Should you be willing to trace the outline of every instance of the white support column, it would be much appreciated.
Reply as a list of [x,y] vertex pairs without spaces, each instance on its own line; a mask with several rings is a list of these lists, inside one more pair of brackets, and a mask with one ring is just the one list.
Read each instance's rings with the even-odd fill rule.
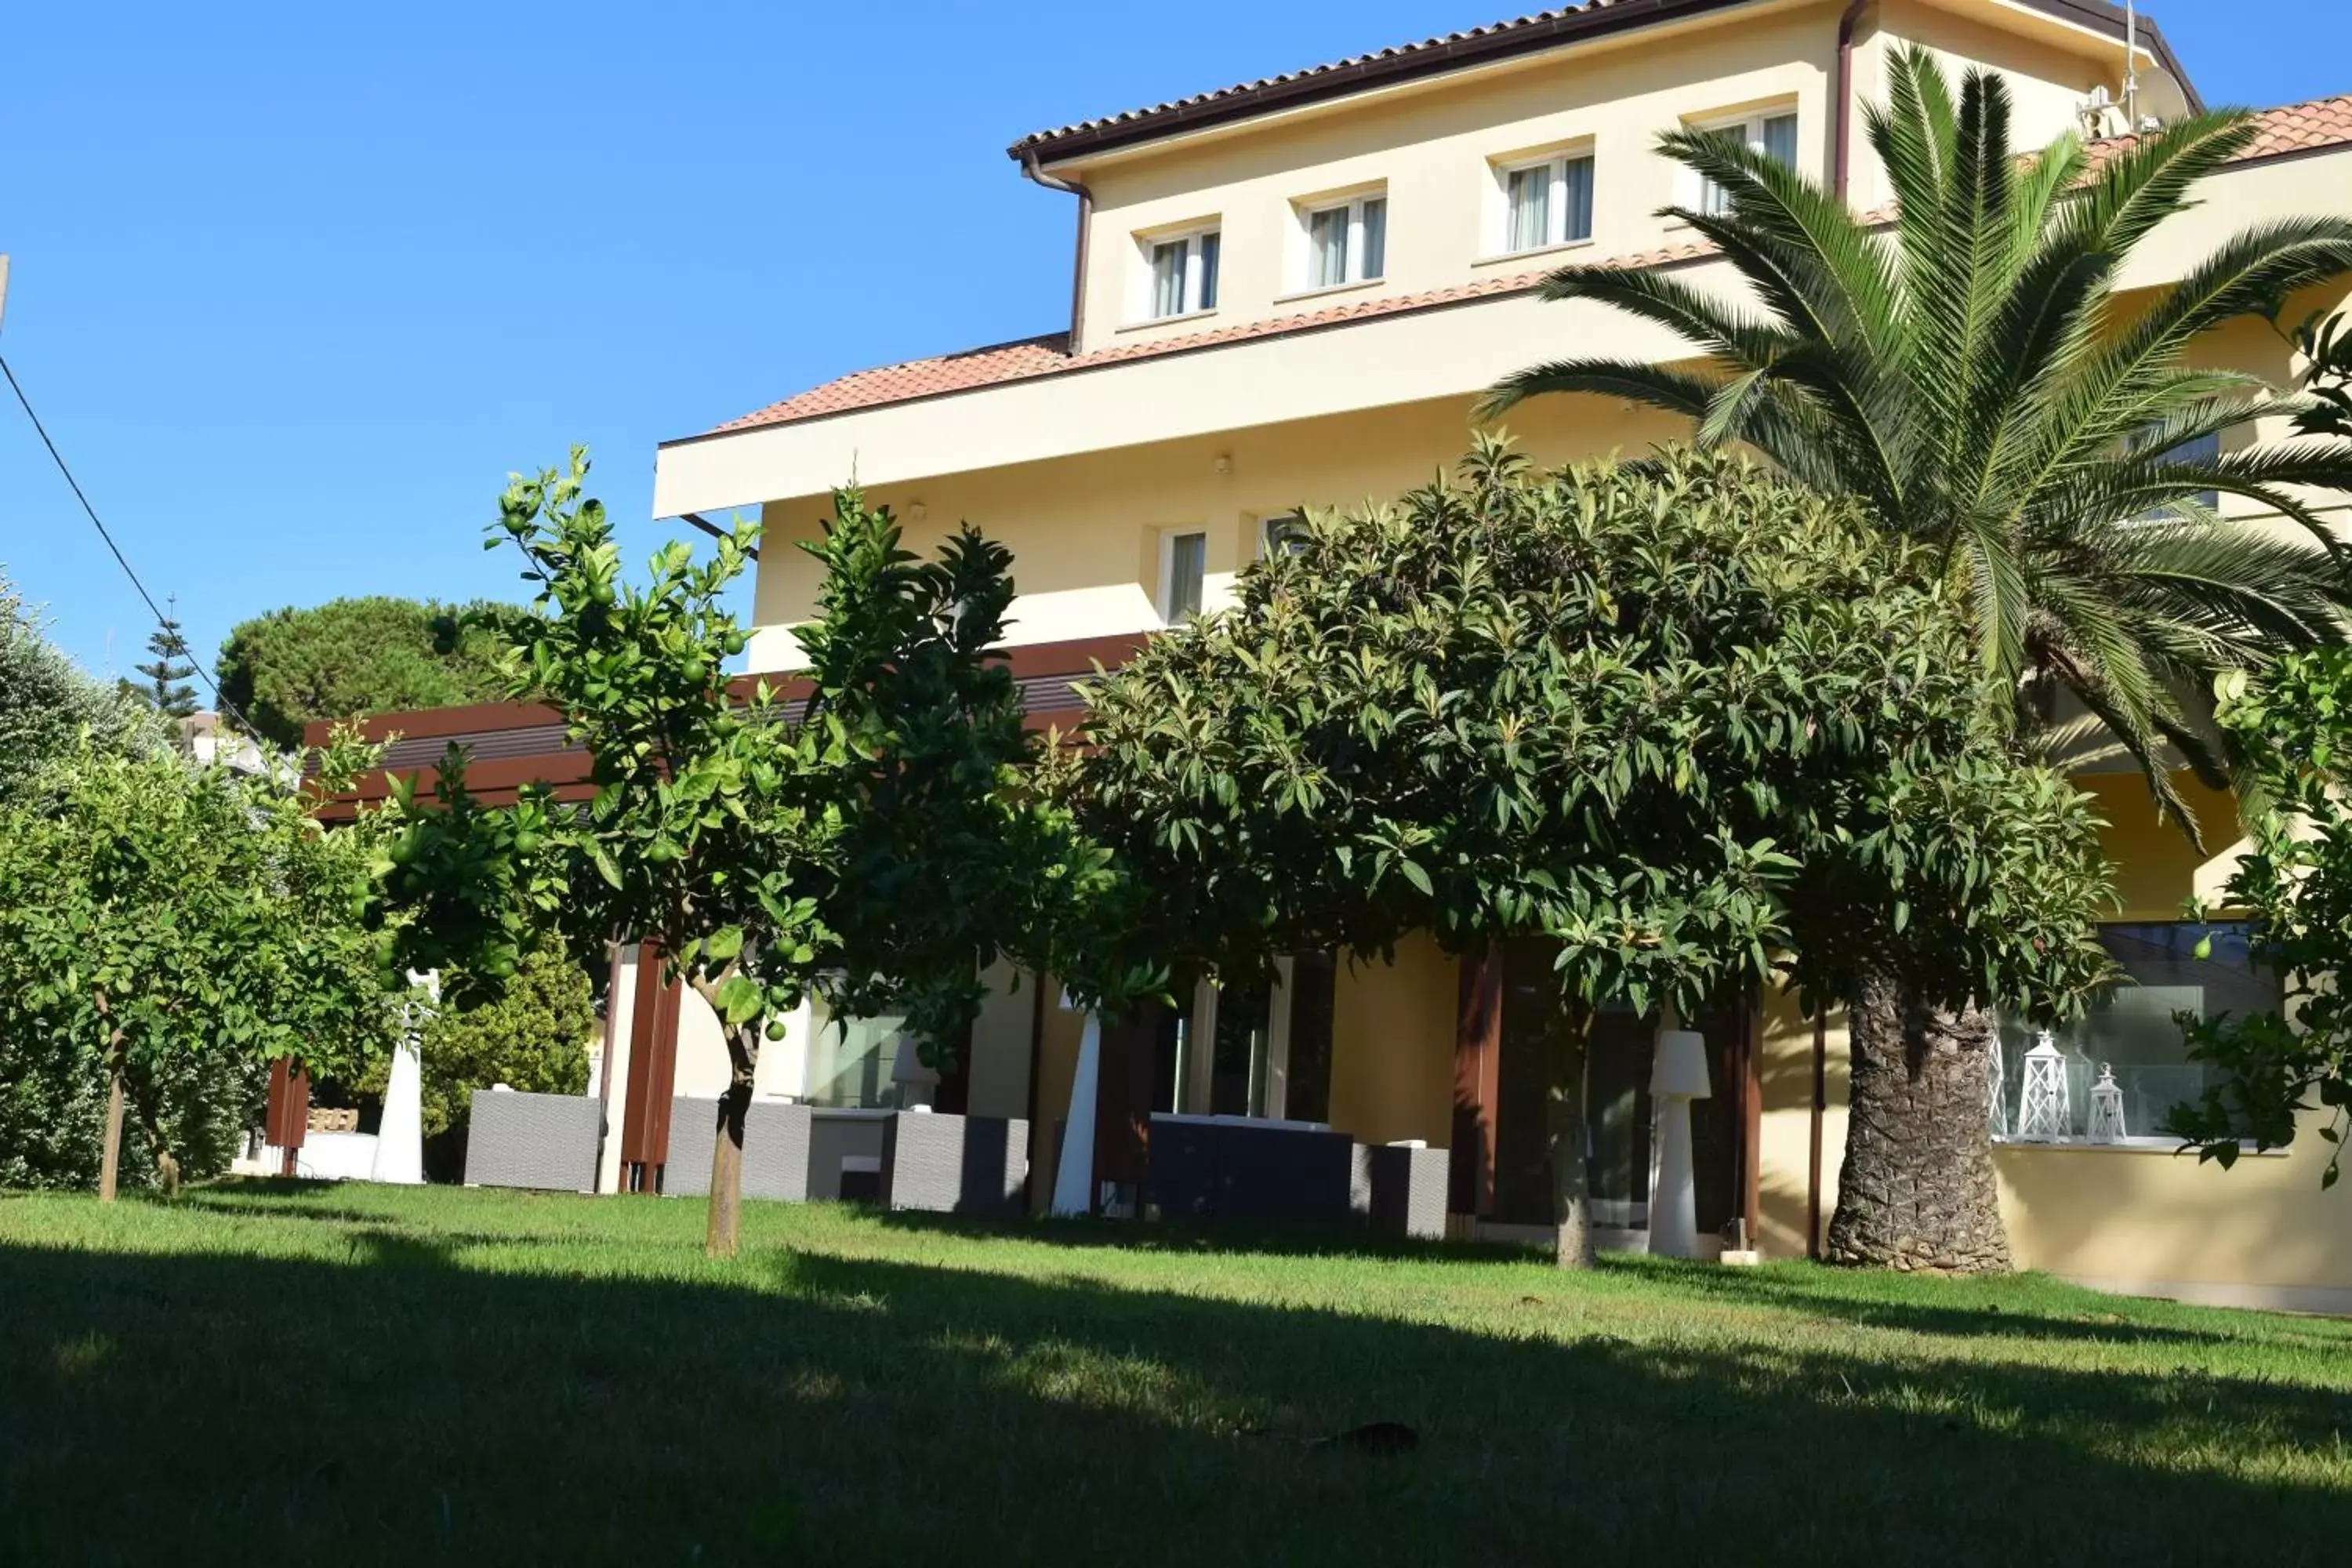
[[437,975],[410,973],[411,984],[424,988],[429,1000],[423,1006],[412,1001],[407,1006],[404,1037],[394,1055],[381,1115],[372,1173],[375,1182],[397,1184],[423,1184],[420,1041],[424,1007],[437,1003]]
[[[1083,1216],[1092,1212],[1093,1163],[1101,1048],[1099,1015],[1090,1010],[1086,1013],[1055,1183],[1051,1213],[1058,1216]],[[1067,1010],[1072,1005],[1066,994],[1062,1005]]]
[[619,1192],[621,1155],[620,1128],[626,1105],[635,999],[641,949],[636,943],[618,946],[605,996],[610,1024],[610,1061],[604,1074],[605,1096],[602,1112],[604,1131],[599,1156],[594,1190],[601,1194]]

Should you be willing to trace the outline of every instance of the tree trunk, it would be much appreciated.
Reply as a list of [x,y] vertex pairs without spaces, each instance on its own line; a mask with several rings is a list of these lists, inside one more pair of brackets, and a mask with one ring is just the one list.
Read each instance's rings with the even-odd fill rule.
[[1545,1055],[1552,1078],[1546,1087],[1548,1150],[1552,1179],[1557,1235],[1556,1263],[1560,1268],[1589,1269],[1595,1259],[1590,1220],[1585,1084],[1592,1015],[1580,1005],[1565,1004],[1551,1013]]
[[[706,1230],[706,1249],[710,1257],[733,1258],[739,1250],[742,1168],[746,1118],[753,1087],[758,1025],[751,1030],[736,1029],[728,1031],[731,1064],[730,1083],[719,1100]],[[752,1037],[749,1043],[741,1037],[749,1032]]]
[[170,1148],[151,1084],[130,1095],[131,1102],[153,1156],[159,1187],[168,1200],[177,1198],[180,1190],[181,1173],[179,1163]]
[[1834,1264],[1956,1273],[2006,1272],[2011,1266],[1990,1153],[1990,1062],[1998,1020],[1985,1009],[1941,1012],[1921,1005],[1887,976],[1864,979],[1848,1014],[1851,1068],[1850,1117],[1836,1209],[1829,1228],[1824,1257]]
[[110,1087],[103,1137],[98,1199],[102,1203],[113,1203],[117,1198],[121,1148],[125,1122],[125,1089],[123,1065],[118,1042],[110,1051]]

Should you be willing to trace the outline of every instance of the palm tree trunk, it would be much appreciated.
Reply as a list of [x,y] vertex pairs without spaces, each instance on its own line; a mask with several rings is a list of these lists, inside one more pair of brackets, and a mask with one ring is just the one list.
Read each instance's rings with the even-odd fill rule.
[[1590,1268],[1596,1260],[1590,1221],[1585,1085],[1592,1016],[1582,1005],[1564,1003],[1551,1013],[1544,1054],[1552,1079],[1546,1087],[1548,1150],[1552,1179],[1557,1237],[1555,1259],[1558,1268],[1572,1269]]
[[1955,1273],[2005,1272],[2011,1267],[1990,1154],[1988,1070],[1998,1022],[1990,1012],[1972,1007],[1953,1014],[1922,1005],[1889,976],[1865,977],[1848,1010],[1851,1069],[1850,1117],[1836,1209],[1828,1231],[1825,1256],[1833,1264]]

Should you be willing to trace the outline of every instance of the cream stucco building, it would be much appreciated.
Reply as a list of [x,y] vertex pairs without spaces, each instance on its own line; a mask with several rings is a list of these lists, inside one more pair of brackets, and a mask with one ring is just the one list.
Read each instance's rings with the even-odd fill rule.
[[[2103,137],[2200,106],[2189,73],[2146,19],[2129,48],[2121,7],[2084,0],[1594,0],[1585,5],[1029,136],[1011,148],[1015,170],[1076,210],[1072,319],[1037,338],[856,374],[660,449],[656,509],[665,518],[758,507],[771,541],[758,577],[753,668],[788,670],[816,587],[814,561],[783,544],[815,532],[832,487],[853,474],[925,544],[967,521],[1014,551],[1020,592],[1012,652],[1037,712],[1069,718],[1068,679],[1181,616],[1223,604],[1237,574],[1295,509],[1396,493],[1425,479],[1465,447],[1475,397],[1499,376],[1557,350],[1669,360],[1687,353],[1669,334],[1596,306],[1541,303],[1534,282],[1564,261],[1632,259],[1725,287],[1728,269],[1655,211],[1706,201],[1653,146],[1674,125],[1727,127],[1877,210],[1887,188],[1862,132],[1861,104],[1880,98],[1891,52],[1908,42],[2008,78],[2026,145],[2074,130]],[[1541,1218],[1541,1138],[1514,998],[1542,977],[1539,953],[1463,963],[1423,945],[1378,967],[1303,954],[1273,998],[1200,994],[1192,1012],[1140,1041],[1159,1108],[1322,1121],[1365,1142],[1418,1139],[1454,1151],[1454,1209],[1490,1226]],[[1995,1156],[2019,1263],[2119,1288],[2302,1307],[2352,1309],[2352,1200],[2320,1194],[2317,1149],[2202,1170],[2154,1139],[2117,1146],[2003,1144]],[[1770,1005],[1705,1021],[1718,1071],[1701,1119],[1703,1226],[1744,1226],[1767,1255],[1801,1255],[1832,1205],[1843,1129],[1843,1043]],[[2227,955],[2199,963],[2175,938],[2181,898],[2225,874],[2157,822],[2134,778],[2095,776],[2127,894],[2113,941],[2148,988],[2094,1023],[2085,1049],[2120,1056],[2144,1126],[2199,1070],[2166,1055],[2149,1008],[2244,1006],[2261,983]],[[2352,212],[2352,100],[2270,110],[2255,152],[2208,183],[2200,207],[2145,247],[2127,286],[2174,279],[2221,235],[2286,213]],[[973,1111],[1031,1117],[1041,1169],[1069,1093],[1077,1025],[1033,984],[1004,986],[974,1036],[966,1090]],[[1647,1199],[1646,1025],[1626,1018],[1595,1067],[1595,1153],[1602,1223],[1638,1230]],[[1673,421],[1598,399],[1553,399],[1514,414],[1513,433],[1545,460],[1641,447],[1681,434]],[[846,1081],[803,1020],[772,1073],[785,1092]],[[2203,345],[2213,360],[2286,378],[2286,351],[2258,323]]]

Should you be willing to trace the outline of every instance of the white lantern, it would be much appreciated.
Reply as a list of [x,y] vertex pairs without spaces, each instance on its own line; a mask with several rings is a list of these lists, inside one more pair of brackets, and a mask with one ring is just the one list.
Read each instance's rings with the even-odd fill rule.
[[1656,1255],[1690,1258],[1697,1257],[1695,1194],[1695,1166],[1690,1112],[1691,1100],[1711,1097],[1705,1037],[1696,1032],[1664,1028],[1657,1037],[1651,1089],[1658,1156],[1650,1215],[1649,1251]]
[[2086,1138],[2089,1142],[2103,1143],[2121,1142],[2127,1135],[2123,1107],[2123,1091],[2116,1080],[2110,1064],[2101,1064],[2098,1081],[2091,1090]]
[[2036,1045],[2025,1057],[2017,1133],[2021,1138],[2047,1140],[2067,1137],[2073,1129],[2067,1063],[2049,1030],[2040,1032]]
[[2005,1048],[2000,1034],[1996,1031],[1990,1040],[1988,1063],[1989,1081],[1989,1119],[1991,1137],[1997,1140],[2007,1138],[2011,1131],[2005,1080]]

